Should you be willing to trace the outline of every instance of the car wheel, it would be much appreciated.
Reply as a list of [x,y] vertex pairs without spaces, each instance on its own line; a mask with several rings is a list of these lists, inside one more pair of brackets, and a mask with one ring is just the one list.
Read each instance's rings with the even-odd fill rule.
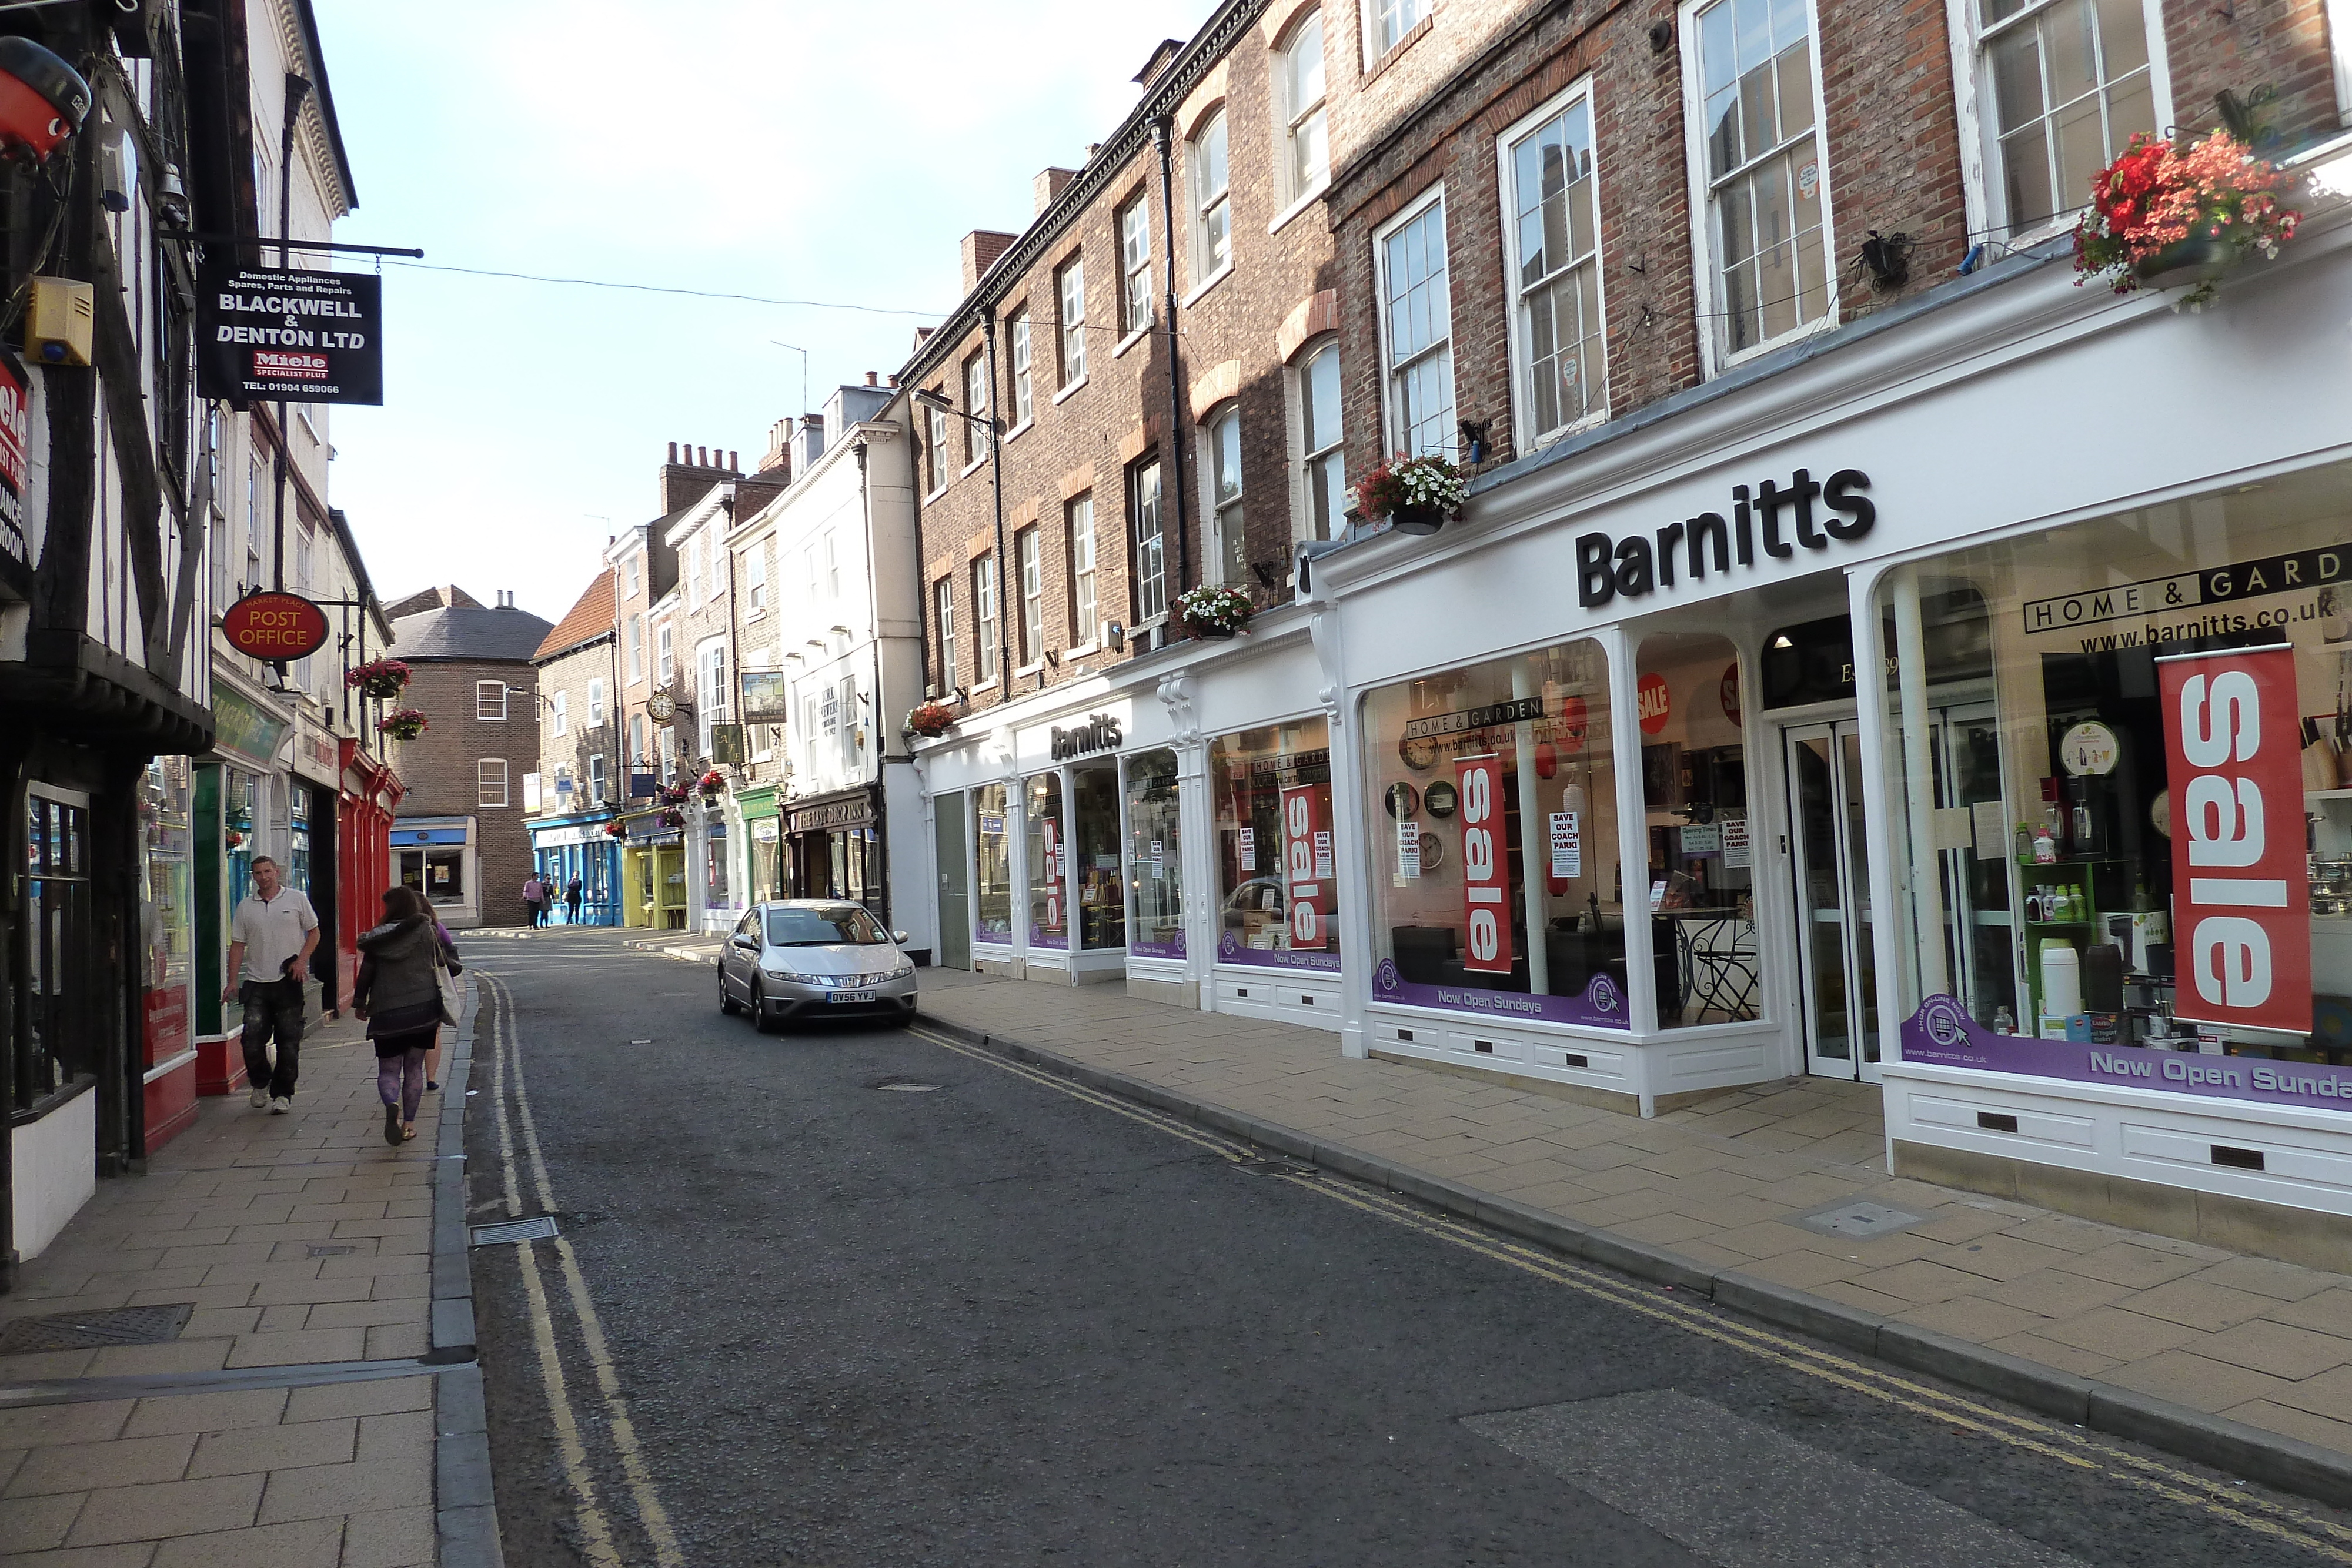
[[755,980],[751,992],[749,1005],[755,1029],[761,1033],[771,1033],[774,1031],[774,1026],[766,1005],[763,985]]
[[719,971],[719,998],[720,1010],[723,1016],[732,1016],[739,1010],[738,1006],[730,995],[722,966]]

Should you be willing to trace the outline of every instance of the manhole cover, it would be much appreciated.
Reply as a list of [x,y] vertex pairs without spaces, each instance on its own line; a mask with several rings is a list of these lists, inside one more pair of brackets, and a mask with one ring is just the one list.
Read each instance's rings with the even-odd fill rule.
[[194,1309],[191,1303],[176,1303],[17,1319],[0,1330],[0,1355],[123,1345],[162,1343],[176,1339]]
[[1255,1156],[1234,1161],[1234,1169],[1255,1174],[1271,1174],[1302,1176],[1313,1176],[1320,1174],[1318,1166],[1275,1156]]
[[1869,1201],[1853,1201],[1795,1218],[1794,1223],[1821,1233],[1855,1239],[1868,1239],[1904,1229],[1922,1222],[1921,1216]]
[[472,1227],[472,1243],[476,1247],[551,1239],[557,1235],[557,1222],[551,1215],[525,1219]]
[[358,1248],[352,1244],[312,1244],[306,1248],[307,1257],[317,1258],[351,1255],[358,1251]]
[[915,1093],[935,1092],[940,1087],[937,1084],[911,1082],[887,1082],[876,1086],[881,1091]]

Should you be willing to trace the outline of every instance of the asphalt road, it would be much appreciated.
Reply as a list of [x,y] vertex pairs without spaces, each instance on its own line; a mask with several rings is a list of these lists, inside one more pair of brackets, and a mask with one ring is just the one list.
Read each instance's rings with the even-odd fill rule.
[[614,933],[555,931],[527,942],[468,941],[484,989],[467,1147],[474,1221],[554,1213],[562,1239],[478,1249],[474,1261],[500,1519],[509,1564],[1551,1564],[1891,1568],[2352,1563],[2352,1529],[2333,1513],[1873,1366],[1513,1242],[913,1031],[860,1027],[768,1038],[718,1010],[711,970],[621,948]]

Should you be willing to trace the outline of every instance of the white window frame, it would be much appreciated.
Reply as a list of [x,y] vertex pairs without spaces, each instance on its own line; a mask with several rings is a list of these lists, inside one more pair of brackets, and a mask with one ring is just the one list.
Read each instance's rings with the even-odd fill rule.
[[[1375,306],[1379,325],[1383,450],[1392,453],[1405,450],[1397,386],[1399,368],[1394,361],[1388,276],[1389,242],[1433,206],[1443,207],[1445,193],[1443,182],[1434,183],[1373,232],[1372,240],[1376,298]],[[1441,216],[1439,229],[1446,243],[1446,288],[1448,322],[1444,351],[1447,358],[1447,430],[1439,455],[1453,458],[1458,446],[1458,432],[1454,426],[1459,408],[1451,352],[1453,339],[1451,315],[1451,250],[1446,221]],[[1413,362],[1417,364],[1434,350],[1424,349]]]
[[1064,501],[1064,514],[1069,561],[1071,601],[1071,633],[1074,647],[1092,647],[1099,632],[1099,581],[1097,567],[1097,540],[1092,492],[1088,491]]
[[[1496,138],[1496,148],[1502,205],[1504,297],[1510,315],[1508,347],[1516,450],[1529,453],[1577,431],[1605,423],[1609,416],[1607,267],[1601,221],[1602,193],[1599,122],[1594,77],[1589,74],[1506,130]],[[1597,406],[1589,399],[1584,415],[1548,429],[1535,429],[1532,350],[1521,278],[1514,147],[1582,100],[1593,139],[1593,202],[1595,297],[1601,325],[1602,382]]]
[[507,759],[500,758],[478,758],[478,807],[503,809],[508,807],[509,796],[509,772]]
[[600,678],[591,678],[587,684],[587,727],[592,729],[602,727],[605,722],[605,703],[604,682]]
[[1054,273],[1060,360],[1061,391],[1068,391],[1087,380],[1084,253],[1075,253],[1055,269]]
[[640,560],[633,552],[625,560],[625,596],[631,598],[636,597],[640,591]]
[[955,576],[950,573],[937,580],[933,591],[935,622],[940,649],[940,694],[945,695],[960,688],[955,608]]
[[[1204,566],[1210,580],[1223,586],[1247,589],[1245,486],[1241,449],[1244,432],[1238,399],[1229,399],[1214,407],[1195,434],[1202,503],[1201,515],[1210,522]],[[1226,465],[1224,445],[1229,427],[1234,450],[1232,493],[1221,496],[1219,483]],[[1231,559],[1236,552],[1235,530],[1240,534],[1241,559],[1237,564]]]
[[627,656],[629,678],[633,681],[642,680],[645,674],[644,617],[641,613],[633,613],[629,619]]
[[935,497],[945,491],[950,480],[951,465],[947,457],[948,432],[948,417],[945,411],[927,404],[926,455],[929,483],[926,498]]
[[676,669],[674,642],[672,626],[667,621],[656,629],[656,684],[666,687],[674,682]]
[[[1170,613],[1167,583],[1169,479],[1163,458],[1156,455],[1129,465],[1122,476],[1122,511],[1136,630],[1147,629],[1165,622]],[[1155,570],[1148,573],[1142,570],[1144,538],[1140,531],[1139,480],[1146,469],[1155,472],[1159,486],[1153,538]],[[1160,599],[1156,608],[1146,604],[1146,591],[1149,586]]]
[[551,700],[551,735],[561,738],[568,734],[568,692],[557,691]]
[[602,752],[591,754],[588,759],[588,783],[591,804],[602,806],[605,801],[609,785],[605,756]]
[[974,557],[969,570],[975,601],[974,632],[976,687],[992,686],[1001,674],[998,666],[1000,649],[997,621],[1002,612],[1001,596],[996,580],[996,560],[992,553]]
[[711,757],[715,727],[728,722],[726,637],[705,638],[695,650],[695,677],[698,755],[705,758]]
[[1680,0],[1676,20],[1681,53],[1687,185],[1690,204],[1696,308],[1699,321],[1703,376],[1710,379],[1738,364],[1837,326],[1842,313],[1839,256],[1835,236],[1834,193],[1830,178],[1827,114],[1823,85],[1819,9],[1816,0],[1800,0],[1806,7],[1812,47],[1809,50],[1814,105],[1813,130],[1821,162],[1822,246],[1828,298],[1819,319],[1734,352],[1723,348],[1721,292],[1713,260],[1713,209],[1710,202],[1704,111],[1705,87],[1697,16],[1701,11],[1733,0]]
[[1032,326],[1029,308],[1024,305],[1008,319],[1007,330],[1008,352],[1013,382],[1014,424],[1015,429],[1028,425],[1034,418],[1034,402],[1032,377]]
[[[2000,130],[1990,82],[1988,43],[2021,24],[2025,16],[2047,11],[2057,0],[2031,0],[2018,14],[1995,25],[1989,35],[1980,24],[1981,0],[1946,0],[1948,36],[1951,42],[1967,223],[1970,234],[1996,235],[2009,246],[2028,245],[2071,228],[2080,209],[2063,210],[2034,228],[2011,231],[2007,204],[2005,170],[1999,148]],[[2142,0],[2155,132],[2162,136],[2174,122],[2168,47],[2160,0]],[[2345,18],[2352,26],[2352,11]]]
[[1015,564],[1021,592],[1020,649],[1021,665],[1025,669],[1042,663],[1045,655],[1045,629],[1041,526],[1034,523],[1017,531],[1014,537]]
[[821,543],[824,585],[828,599],[837,601],[842,597],[842,581],[836,533],[829,528],[822,537]]
[[767,547],[763,541],[744,552],[748,608],[748,619],[764,615],[766,604],[767,570]]
[[961,364],[962,390],[969,417],[964,422],[966,460],[961,472],[968,474],[977,468],[989,456],[988,428],[982,422],[992,418],[992,389],[989,383],[987,351],[983,348],[971,353]]
[[[1376,66],[1404,41],[1421,23],[1437,9],[1436,0],[1363,0],[1363,35],[1367,67]],[[1400,18],[1392,37],[1386,36],[1386,20],[1391,10],[1397,12]]]
[[[1293,532],[1295,544],[1338,537],[1345,528],[1349,499],[1346,471],[1344,385],[1342,379],[1339,424],[1323,444],[1309,447],[1313,392],[1310,371],[1314,363],[1328,354],[1333,357],[1336,372],[1345,377],[1339,334],[1328,332],[1302,346],[1287,373],[1294,402],[1295,419],[1291,449],[1298,455],[1293,470],[1296,497]],[[1328,535],[1315,507],[1314,473],[1318,466],[1337,458],[1337,508]]]
[[1118,230],[1121,273],[1120,315],[1119,321],[1123,342],[1149,330],[1154,324],[1150,201],[1148,190],[1139,190],[1130,202],[1118,210],[1115,220]]
[[505,722],[508,717],[508,684],[503,680],[477,680],[476,685],[476,719],[482,722]]
[[[1220,105],[1207,115],[1185,145],[1185,177],[1192,240],[1192,272],[1193,298],[1234,266],[1235,241],[1232,210],[1230,122],[1226,105]],[[1210,214],[1223,209],[1225,253],[1222,259],[1215,257],[1210,235]],[[1206,151],[1213,135],[1217,144],[1218,180],[1213,187],[1208,184],[1210,159]]]
[[[1295,19],[1286,40],[1277,47],[1276,84],[1282,131],[1280,138],[1281,165],[1276,186],[1284,193],[1286,207],[1307,200],[1328,187],[1330,175],[1328,106],[1328,57],[1322,10],[1318,5]],[[1310,102],[1293,102],[1294,61],[1310,26],[1315,31],[1320,90]],[[1322,146],[1320,172],[1308,180],[1299,179],[1298,158],[1302,132],[1311,122]]]
[[630,716],[629,754],[625,759],[625,771],[643,772],[649,759],[647,753],[646,717],[642,712]]

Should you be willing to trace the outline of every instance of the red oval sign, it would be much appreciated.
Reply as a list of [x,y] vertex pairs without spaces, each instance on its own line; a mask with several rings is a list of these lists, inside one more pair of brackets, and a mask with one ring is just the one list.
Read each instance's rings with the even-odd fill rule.
[[318,651],[328,641],[329,628],[323,611],[313,602],[292,593],[257,591],[240,599],[224,613],[220,626],[232,649],[260,661],[279,662],[299,659]]

